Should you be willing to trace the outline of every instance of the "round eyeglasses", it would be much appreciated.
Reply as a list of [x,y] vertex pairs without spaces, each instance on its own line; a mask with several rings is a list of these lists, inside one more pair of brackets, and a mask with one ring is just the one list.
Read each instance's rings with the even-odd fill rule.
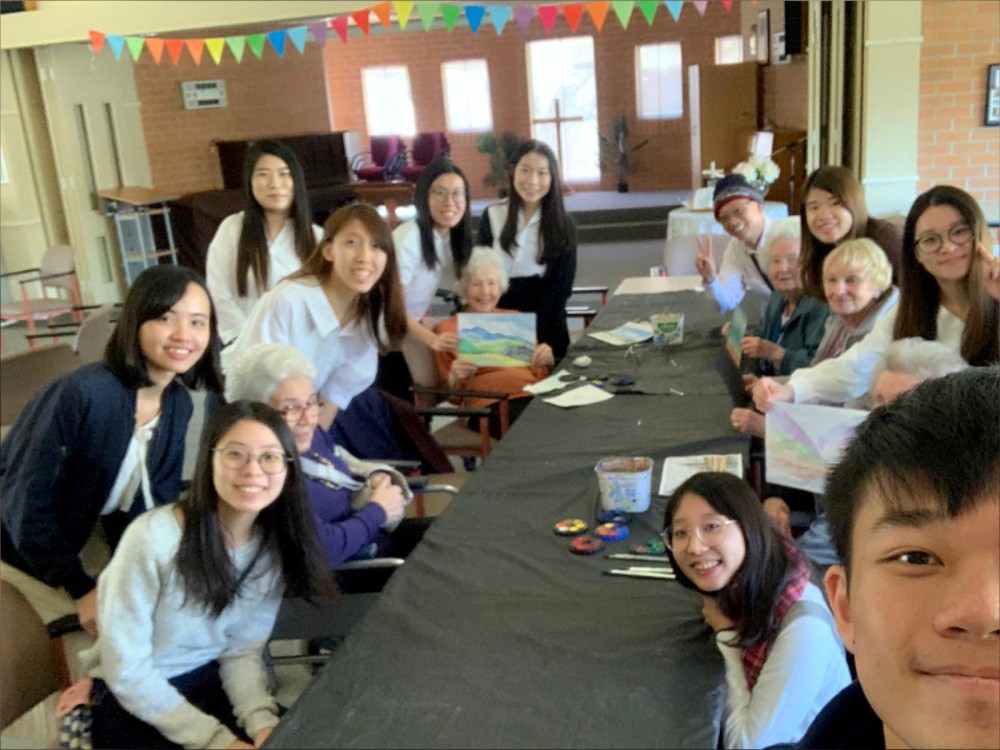
[[285,420],[287,422],[294,424],[300,421],[305,413],[312,417],[318,414],[323,405],[323,403],[318,394],[312,394],[304,404],[289,404],[281,406],[278,410]]
[[450,196],[455,203],[461,203],[466,201],[466,193],[464,189],[449,190],[442,188],[432,188],[429,192],[429,197],[438,202],[445,202]]
[[229,469],[238,470],[247,466],[251,459],[256,460],[262,471],[266,474],[273,475],[282,473],[287,467],[291,460],[285,453],[276,451],[266,451],[255,455],[242,448],[229,446],[213,450],[219,455],[223,466]]
[[[938,253],[943,249],[944,239],[940,233],[928,233],[917,239],[915,245],[919,252],[929,255]],[[973,230],[968,225],[960,224],[952,227],[946,233],[947,239],[954,245],[959,246],[963,246],[970,242],[973,237]]]
[[685,550],[695,536],[705,545],[711,547],[716,546],[723,541],[728,526],[738,523],[734,520],[720,517],[709,519],[692,528],[668,526],[659,536],[671,551],[676,552]]

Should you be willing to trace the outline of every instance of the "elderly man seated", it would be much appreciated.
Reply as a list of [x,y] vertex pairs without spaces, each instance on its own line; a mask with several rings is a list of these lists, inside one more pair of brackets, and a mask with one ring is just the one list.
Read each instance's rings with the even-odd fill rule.
[[[554,363],[553,351],[548,344],[540,343],[534,347],[529,367],[481,367],[473,362],[463,359],[455,351],[434,352],[439,380],[454,388],[494,391],[510,394],[509,419],[511,423],[524,411],[531,396],[522,389],[547,377]],[[459,280],[457,290],[465,303],[464,311],[474,313],[509,313],[518,311],[498,309],[497,304],[508,287],[508,278],[500,251],[490,247],[480,246],[474,248]],[[497,439],[502,435],[497,400],[478,398],[467,398],[461,405],[472,408],[490,408],[491,414],[489,420],[490,434]],[[435,334],[458,333],[458,316],[453,316],[438,323],[434,328]],[[470,428],[477,429],[478,425],[470,424]]]

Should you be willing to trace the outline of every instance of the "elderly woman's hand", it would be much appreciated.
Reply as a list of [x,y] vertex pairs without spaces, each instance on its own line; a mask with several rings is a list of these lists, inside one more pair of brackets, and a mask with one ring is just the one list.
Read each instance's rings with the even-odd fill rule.
[[550,346],[544,343],[540,343],[535,346],[531,361],[531,365],[532,369],[549,368],[555,364],[554,355]]
[[744,434],[762,438],[765,436],[765,419],[763,415],[753,410],[744,408],[734,408],[731,413],[731,421],[733,428]]
[[750,374],[743,374],[741,377],[746,394],[752,396],[753,389],[759,379],[756,375]]
[[455,387],[474,375],[479,367],[473,362],[467,360],[455,359],[451,364],[448,381],[449,387]]
[[746,336],[741,341],[741,348],[744,355],[751,357],[768,360],[778,365],[786,352],[781,346],[766,339],[752,336]]
[[771,378],[765,377],[759,379],[753,387],[753,398],[756,409],[762,412],[766,413],[775,402],[793,402],[795,394],[794,388],[787,384],[782,384]]
[[384,526],[390,526],[399,522],[403,517],[405,501],[401,488],[391,483],[385,474],[380,475],[386,480],[376,485],[373,474],[369,481],[372,487],[371,502],[382,507],[386,515],[386,521]]

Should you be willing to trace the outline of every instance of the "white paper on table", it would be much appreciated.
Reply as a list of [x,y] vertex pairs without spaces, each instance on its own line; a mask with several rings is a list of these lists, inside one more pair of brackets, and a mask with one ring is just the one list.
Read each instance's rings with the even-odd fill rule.
[[652,324],[647,321],[629,321],[610,331],[594,332],[588,333],[589,336],[616,346],[628,345],[651,339],[653,335]]
[[[658,493],[661,497],[669,495],[681,484],[695,474],[710,470],[705,459],[709,457],[705,455],[698,455],[694,456],[668,457],[664,461]],[[742,454],[722,454],[726,460],[725,471],[738,477],[743,478]]]
[[826,476],[830,466],[838,460],[846,445],[854,436],[856,427],[869,414],[864,411],[837,407],[805,404],[777,403],[766,414],[766,434],[765,443],[767,480],[774,484],[820,493],[824,492]]
[[523,390],[534,395],[538,395],[561,389],[573,384],[573,382],[560,381],[560,377],[568,374],[565,370],[561,370],[534,384],[526,385]]
[[574,389],[554,397],[542,399],[547,403],[564,408],[568,408],[589,405],[601,402],[613,398],[613,394],[590,384],[588,384]]
[[653,294],[667,292],[689,291],[704,292],[703,282],[700,276],[696,275],[645,277],[626,277],[614,291],[613,295]]

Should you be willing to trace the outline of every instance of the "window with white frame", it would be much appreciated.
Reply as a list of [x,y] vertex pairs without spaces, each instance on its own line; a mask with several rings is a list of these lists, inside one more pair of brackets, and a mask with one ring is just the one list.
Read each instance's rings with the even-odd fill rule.
[[661,119],[678,118],[683,116],[683,86],[681,45],[677,42],[636,46],[635,59],[637,102],[637,114],[640,119]]
[[382,66],[362,68],[362,79],[367,128],[369,135],[402,135],[411,136],[416,133],[414,109],[407,66]]
[[739,35],[729,35],[731,36],[717,37],[715,40],[715,65],[743,63],[743,38]]
[[486,59],[470,59],[446,62],[442,63],[442,76],[445,99],[446,121],[449,132],[467,132],[490,131],[493,126],[492,117],[489,72]]

